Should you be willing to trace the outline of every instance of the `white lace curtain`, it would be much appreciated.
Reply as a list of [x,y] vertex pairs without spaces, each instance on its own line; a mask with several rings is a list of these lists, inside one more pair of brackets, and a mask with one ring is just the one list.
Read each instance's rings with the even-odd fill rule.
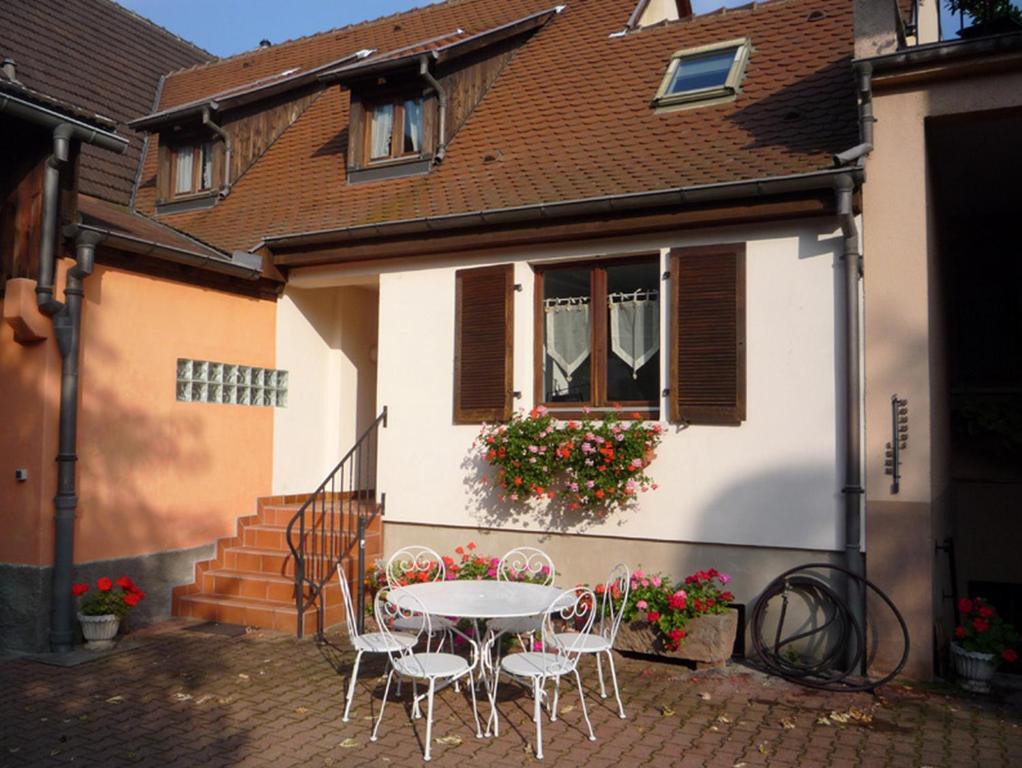
[[556,396],[565,395],[570,391],[573,375],[590,355],[590,309],[588,296],[567,298],[548,299],[544,301],[545,321],[545,349],[547,356],[553,361],[552,372],[552,388],[549,395]]
[[391,153],[391,145],[393,130],[394,107],[390,104],[376,106],[372,112],[371,131],[371,158],[378,158],[389,157]]
[[415,100],[409,100],[404,102],[405,139],[406,143],[405,150],[413,152],[420,152],[422,139],[422,106],[421,101]]
[[633,379],[637,379],[639,370],[658,352],[660,341],[659,324],[660,320],[658,291],[654,289],[641,289],[633,292],[609,294],[611,351],[631,368]]
[[[551,298],[544,301],[546,354],[553,362],[551,396],[566,395],[570,391],[573,375],[589,357],[591,351],[590,306],[588,297]],[[642,289],[632,292],[609,294],[611,352],[631,368],[633,379],[637,379],[639,370],[658,353],[660,344],[660,328],[659,296],[657,289]]]

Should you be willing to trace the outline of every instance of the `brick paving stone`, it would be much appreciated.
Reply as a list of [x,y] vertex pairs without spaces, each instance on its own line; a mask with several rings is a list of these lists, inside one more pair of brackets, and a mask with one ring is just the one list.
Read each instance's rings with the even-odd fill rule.
[[[410,721],[406,702],[393,698],[387,705],[378,743],[368,736],[379,710],[385,663],[376,658],[363,667],[351,722],[340,723],[345,683],[352,659],[335,635],[326,647],[263,630],[231,638],[182,631],[181,621],[137,632],[138,648],[67,669],[11,658],[0,663],[0,768],[47,768],[51,766],[239,766],[246,768],[421,766],[425,720]],[[744,762],[746,766],[892,768],[930,766],[993,768],[1022,765],[1022,709],[1016,701],[967,697],[946,689],[892,686],[875,696],[808,691],[739,666],[697,673],[677,665],[623,657],[617,666],[628,720],[618,719],[613,700],[602,700],[594,690],[595,675],[585,674],[587,701],[598,741],[589,742],[573,686],[562,691],[562,714],[557,722],[544,721],[545,765],[620,768],[643,765],[676,768],[731,768]],[[532,753],[535,736],[530,699],[520,691],[501,687],[501,737],[476,739],[467,694],[446,689],[437,696],[433,738],[457,737],[432,746],[437,766],[539,766]],[[854,707],[874,713],[872,724],[821,722],[819,718]],[[480,713],[484,719],[489,709],[481,696]]]

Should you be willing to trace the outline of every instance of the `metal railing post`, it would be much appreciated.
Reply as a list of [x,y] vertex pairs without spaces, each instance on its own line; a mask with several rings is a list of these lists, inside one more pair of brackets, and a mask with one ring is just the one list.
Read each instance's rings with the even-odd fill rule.
[[366,523],[364,513],[360,512],[358,520],[358,543],[359,547],[358,556],[358,614],[357,621],[359,634],[363,633],[364,629],[365,597],[365,577]]

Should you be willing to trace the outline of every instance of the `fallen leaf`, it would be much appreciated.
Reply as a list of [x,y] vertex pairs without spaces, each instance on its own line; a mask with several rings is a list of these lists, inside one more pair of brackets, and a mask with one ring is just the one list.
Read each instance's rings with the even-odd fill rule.
[[[708,701],[712,699],[712,695],[708,692],[699,692],[699,698],[705,701]],[[745,765],[743,762],[741,765]]]
[[783,728],[787,730],[796,729],[796,724],[790,717],[785,717],[780,719],[780,723]]
[[174,697],[177,701],[182,702],[190,700],[193,698],[190,694],[181,692],[179,692],[174,695]]
[[14,754],[20,751],[20,747],[12,747],[8,749],[8,753]]
[[675,710],[666,705],[663,705],[660,710],[661,715],[664,717],[669,717],[675,715]]
[[359,743],[356,739],[349,737],[342,741],[338,746],[345,749],[358,747]]
[[575,705],[569,705],[562,707],[558,708],[561,713],[567,713],[572,711],[575,709]]
[[300,714],[305,714],[309,712],[309,708],[302,706],[300,706],[294,709],[295,713]]
[[728,724],[732,723],[732,720],[725,714],[721,714],[716,718],[717,722]]
[[212,694],[204,694],[199,698],[195,700],[196,705],[201,705],[214,698]]
[[817,718],[816,723],[820,725],[830,726],[832,725],[831,721],[827,718],[828,717],[824,715]]
[[81,721],[88,721],[90,717],[86,714],[81,714],[78,719]]
[[741,762],[736,762],[733,766],[733,768],[745,768],[748,764],[743,761],[739,761]]
[[228,705],[232,703],[236,700],[236,696],[230,695],[226,697],[222,697],[218,699],[219,704],[224,705]]
[[768,742],[763,742],[758,745],[757,749],[760,753],[764,755],[768,754]]
[[120,695],[116,695],[106,699],[106,703],[111,704],[116,704],[124,702],[124,697]]
[[249,680],[250,678],[249,674],[243,673],[239,673],[237,678],[244,680]]
[[457,746],[463,743],[461,738],[455,735],[451,735],[449,736],[439,737],[435,739],[436,742],[442,744],[446,745]]

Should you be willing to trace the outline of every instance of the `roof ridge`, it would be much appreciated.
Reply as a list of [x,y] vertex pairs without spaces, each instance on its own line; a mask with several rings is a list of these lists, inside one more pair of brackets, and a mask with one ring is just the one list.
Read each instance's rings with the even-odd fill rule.
[[347,31],[397,18],[419,13],[439,5],[446,5],[453,6],[475,2],[479,0],[436,0],[414,7],[382,16],[373,17],[286,40],[273,44],[268,48],[259,48],[251,49],[227,56],[217,58],[212,61],[178,69],[166,73],[167,77],[203,69],[220,63],[233,61],[248,56],[255,56],[316,38]]
[[142,21],[152,27],[160,33],[184,44],[201,54],[211,58],[215,61],[218,58],[211,52],[199,46],[195,43],[177,34],[172,31],[122,4],[116,0],[99,0],[105,2],[121,12]]

